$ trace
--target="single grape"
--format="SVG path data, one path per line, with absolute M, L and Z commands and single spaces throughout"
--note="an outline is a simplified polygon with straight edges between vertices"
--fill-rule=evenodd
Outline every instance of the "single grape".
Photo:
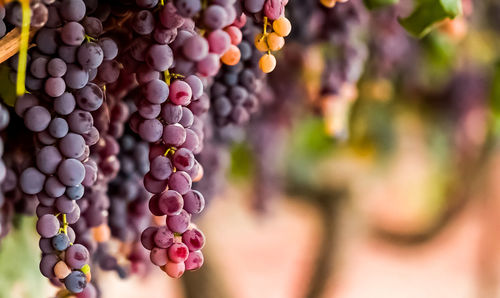
M 51 243 L 54 249 L 58 250 L 59 251 L 63 251 L 67 248 L 69 247 L 70 243 L 69 237 L 65 234 L 64 233 L 60 233 L 55 236 L 51 238 Z
M 175 243 L 169 247 L 168 250 L 168 258 L 171 262 L 178 263 L 184 262 L 188 257 L 189 253 L 188 247 L 183 243 Z

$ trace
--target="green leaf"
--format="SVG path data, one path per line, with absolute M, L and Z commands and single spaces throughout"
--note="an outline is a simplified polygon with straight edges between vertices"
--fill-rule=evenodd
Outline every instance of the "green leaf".
M 2 98 L 5 103 L 6 104 L 12 107 L 13 107 L 17 98 L 15 91 L 16 91 L 14 83 L 12 83 L 9 77 L 9 67 L 4 64 L 0 66 L 0 98 Z
M 399 20 L 400 24 L 412 35 L 420 39 L 431 31 L 437 23 L 447 18 L 453 19 L 462 12 L 461 0 L 420 0 L 416 7 L 410 16 Z
M 400 1 L 398 0 L 363 0 L 363 1 L 365 5 L 368 9 L 372 10 L 384 7 L 390 5 L 396 4 Z
M 490 109 L 492 112 L 494 119 L 495 128 L 494 129 L 496 133 L 500 132 L 499 127 L 500 129 L 499 123 L 500 125 L 500 60 L 495 66 L 494 76 L 493 76 L 491 93 L 490 102 Z

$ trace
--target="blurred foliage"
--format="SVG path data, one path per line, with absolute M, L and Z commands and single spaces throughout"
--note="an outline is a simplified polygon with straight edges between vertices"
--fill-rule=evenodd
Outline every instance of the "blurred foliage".
M 398 0 L 363 0 L 364 3 L 367 8 L 371 10 L 376 9 L 377 9 L 390 5 L 396 4 L 400 1 Z
M 40 259 L 38 245 L 38 238 L 34 230 L 35 222 L 35 217 L 18 216 L 16 219 L 16 227 L 10 232 L 8 237 L 4 238 L 0 244 L 0 298 L 18 298 L 41 297 L 46 284 L 44 277 L 40 274 L 38 267 Z
M 401 25 L 411 34 L 417 38 L 421 38 L 428 34 L 439 22 L 447 18 L 453 19 L 454 18 L 461 13 L 462 9 L 461 0 L 419 0 L 413 12 L 407 17 L 400 20 Z
M 497 136 L 500 132 L 500 61 L 496 63 L 492 83 L 492 87 L 490 99 L 490 105 L 491 111 L 493 118 L 494 132 Z
M 236 143 L 232 146 L 231 151 L 230 176 L 235 179 L 246 179 L 253 175 L 254 169 L 254 159 L 252 150 L 247 142 L 239 142 L 241 143 Z

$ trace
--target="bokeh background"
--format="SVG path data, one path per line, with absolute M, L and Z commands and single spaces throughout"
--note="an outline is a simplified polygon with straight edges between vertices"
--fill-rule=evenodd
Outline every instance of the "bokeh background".
M 382 297 L 477 298 L 500 297 L 500 148 L 499 144 L 500 80 L 500 3 L 496 0 L 464 0 L 458 17 L 432 22 L 422 35 L 398 19 L 410 15 L 415 9 L 414 1 L 385 1 L 390 4 L 373 10 L 365 8 L 384 1 L 347 1 L 330 10 L 319 8 L 313 0 L 291 0 L 286 10 L 294 25 L 292 36 L 278 58 L 278 67 L 268 78 L 268 96 L 259 114 L 244 128 L 232 128 L 220 133 L 222 142 L 212 144 L 204 159 L 213 166 L 206 169 L 206 186 L 213 195 L 204 215 L 198 218 L 198 224 L 206 234 L 205 266 L 197 272 L 188 272 L 179 280 L 171 280 L 156 266 L 147 277 L 135 276 L 125 282 L 112 273 L 95 273 L 105 297 L 268 298 L 337 297 L 341 298 Z M 0 253 L 0 297 L 48 297 L 56 292 L 38 272 L 38 251 L 33 218 L 17 217 L 13 232 L 2 241 Z

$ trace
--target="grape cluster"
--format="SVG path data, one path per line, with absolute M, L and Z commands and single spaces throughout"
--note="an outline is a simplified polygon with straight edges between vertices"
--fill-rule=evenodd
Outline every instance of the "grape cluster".
M 108 193 L 110 198 L 109 226 L 114 237 L 124 242 L 136 241 L 140 239 L 140 234 L 150 223 L 151 218 L 148 215 L 148 203 L 150 195 L 146 190 L 142 182 L 142 178 L 149 170 L 149 146 L 146 142 L 139 140 L 131 132 L 126 134 L 119 140 L 120 148 L 119 158 L 121 167 L 118 176 L 110 182 Z
M 202 100 L 203 92 L 201 81 L 195 76 L 191 75 L 182 80 L 176 79 L 169 85 L 159 80 L 149 82 L 145 87 L 144 96 L 151 107 L 153 101 L 157 107 L 154 118 L 150 116 L 149 111 L 144 109 L 144 102 L 138 106 L 138 122 L 130 127 L 139 134 L 143 140 L 152 144 L 149 151 L 150 169 L 144 177 L 144 187 L 150 192 L 154 194 L 149 203 L 149 207 L 152 213 L 157 216 L 166 216 L 166 226 L 162 226 L 162 230 L 167 230 L 171 234 L 176 233 L 183 235 L 189 227 L 191 214 L 196 214 L 202 211 L 204 204 L 203 196 L 198 192 L 191 190 L 192 182 L 201 179 L 203 171 L 193 154 L 199 153 L 202 147 L 203 132 L 194 125 L 195 116 L 189 108 L 191 101 Z M 149 84 L 159 84 L 166 87 L 162 93 L 152 93 Z M 165 270 L 171 277 L 179 277 L 184 271 L 179 269 L 176 275 L 169 270 Z M 171 243 L 163 243 L 162 249 L 168 248 Z M 159 266 L 165 266 L 160 262 L 153 262 Z M 172 259 L 178 263 L 180 259 Z
M 265 73 L 271 72 L 275 69 L 276 65 L 276 59 L 272 52 L 281 50 L 285 43 L 284 37 L 288 36 L 291 31 L 291 23 L 286 17 L 282 16 L 272 22 L 272 26 L 273 32 L 269 32 L 267 21 L 267 17 L 265 20 L 263 33 L 259 34 L 255 36 L 255 46 L 258 50 L 262 52 L 266 52 L 259 61 L 259 68 Z
M 147 259 L 173 277 L 180 277 L 185 270 L 197 270 L 203 263 L 204 234 L 190 221 L 205 208 L 205 198 L 199 190 L 204 189 L 210 197 L 217 191 L 228 161 L 227 151 L 220 148 L 205 125 L 214 121 L 221 126 L 231 123 L 244 124 L 257 109 L 259 94 L 263 81 L 261 69 L 269 68 L 253 45 L 256 33 L 255 20 L 266 29 L 263 39 L 268 51 L 281 49 L 291 27 L 284 15 L 285 0 L 180 0 L 170 1 L 146 0 L 124 1 L 70 0 L 29 0 L 30 26 L 33 43 L 9 59 L 10 80 L 28 91 L 16 99 L 13 130 L 6 129 L 12 144 L 0 165 L 0 237 L 7 233 L 13 212 L 36 212 L 41 254 L 40 270 L 53 284 L 62 288 L 60 296 L 76 294 L 80 297 L 97 297 L 98 289 L 90 283 L 90 266 L 96 264 L 105 270 L 114 270 L 124 277 L 125 271 L 108 250 L 108 240 L 112 237 L 131 244 L 126 256 L 133 272 L 141 272 Z M 21 40 L 27 36 L 25 17 L 28 6 L 18 1 L 9 1 L 5 7 L 0 5 L 0 37 L 16 27 L 22 27 Z M 9 110 L 0 105 L 0 132 L 8 123 Z M 204 169 L 200 161 L 214 174 L 202 184 Z M 20 120 L 28 133 L 20 134 L 16 125 Z M 208 113 L 212 104 L 215 113 Z M 206 144 L 208 152 L 202 152 Z
M 220 61 L 228 65 L 233 65 L 238 63 L 241 54 L 237 46 L 241 39 L 241 32 L 238 26 L 234 26 L 241 19 L 237 19 L 236 0 L 222 1 L 206 1 L 209 3 L 204 3 L 200 0 L 188 1 L 180 0 L 174 2 L 178 14 L 187 18 L 194 18 L 195 26 L 204 31 L 204 35 L 192 34 L 187 38 L 180 50 L 183 54 L 176 58 L 176 63 L 180 62 L 185 67 L 190 65 L 194 69 L 202 76 L 214 76 L 220 68 Z
M 252 44 L 257 28 L 249 22 L 242 28 L 243 32 L 243 39 L 239 46 L 242 54 L 240 62 L 233 66 L 225 66 L 219 71 L 211 88 L 211 98 L 213 109 L 214 122 L 219 126 L 224 126 L 230 124 L 235 124 L 240 125 L 249 121 L 250 115 L 254 113 L 258 110 L 259 102 L 258 98 L 262 85 L 262 73 L 259 69 L 259 59 L 261 59 L 261 54 Z
M 0 194 L 0 239 L 8 233 L 10 226 L 10 220 L 12 213 L 12 205 L 7 201 L 7 197 L 4 193 L 6 190 L 4 184 L 11 184 L 8 180 L 10 177 L 7 176 L 9 170 L 3 158 L 5 150 L 4 140 L 0 137 L 0 187 L 1 185 Z M 5 105 L 0 104 L 0 131 L 4 131 L 7 127 L 9 123 L 10 119 L 10 114 Z M 14 174 L 14 179 L 16 178 Z
M 22 191 L 29 195 L 37 195 L 39 203 L 36 211 L 38 218 L 37 229 L 42 238 L 41 243 L 51 243 L 52 248 L 47 244 L 41 244 L 43 255 L 41 263 L 41 272 L 52 281 L 63 280 L 66 287 L 72 293 L 82 292 L 89 279 L 89 249 L 80 243 L 85 243 L 90 248 L 82 233 L 88 227 L 84 223 L 77 225 L 81 212 L 87 221 L 100 213 L 88 208 L 90 204 L 89 194 L 84 198 L 85 189 L 93 186 L 97 179 L 99 161 L 90 155 L 96 150 L 89 149 L 100 140 L 99 128 L 94 125 L 94 115 L 103 107 L 104 93 L 100 84 L 113 82 L 107 75 L 111 71 L 107 67 L 117 55 L 118 49 L 116 44 L 112 39 L 106 38 L 99 39 L 102 32 L 102 25 L 99 19 L 89 16 L 92 12 L 83 0 L 65 0 L 49 4 L 47 23 L 37 33 L 35 37 L 36 46 L 30 50 L 26 86 L 31 93 L 21 96 L 16 102 L 15 109 L 17 114 L 24 119 L 25 126 L 36 135 L 36 150 L 34 163 L 23 171 L 19 180 Z M 11 64 L 16 69 L 17 62 L 15 58 Z M 81 228 L 73 230 L 72 226 Z
M 285 7 L 288 3 L 288 0 L 245 0 L 243 5 L 244 11 L 253 16 L 263 24 L 263 30 L 261 34 L 255 36 L 255 45 L 261 52 L 266 52 L 261 58 L 259 62 L 259 68 L 265 73 L 272 72 L 276 66 L 276 59 L 272 52 L 280 50 L 284 45 L 284 38 L 290 34 L 291 30 L 291 23 L 285 16 Z

